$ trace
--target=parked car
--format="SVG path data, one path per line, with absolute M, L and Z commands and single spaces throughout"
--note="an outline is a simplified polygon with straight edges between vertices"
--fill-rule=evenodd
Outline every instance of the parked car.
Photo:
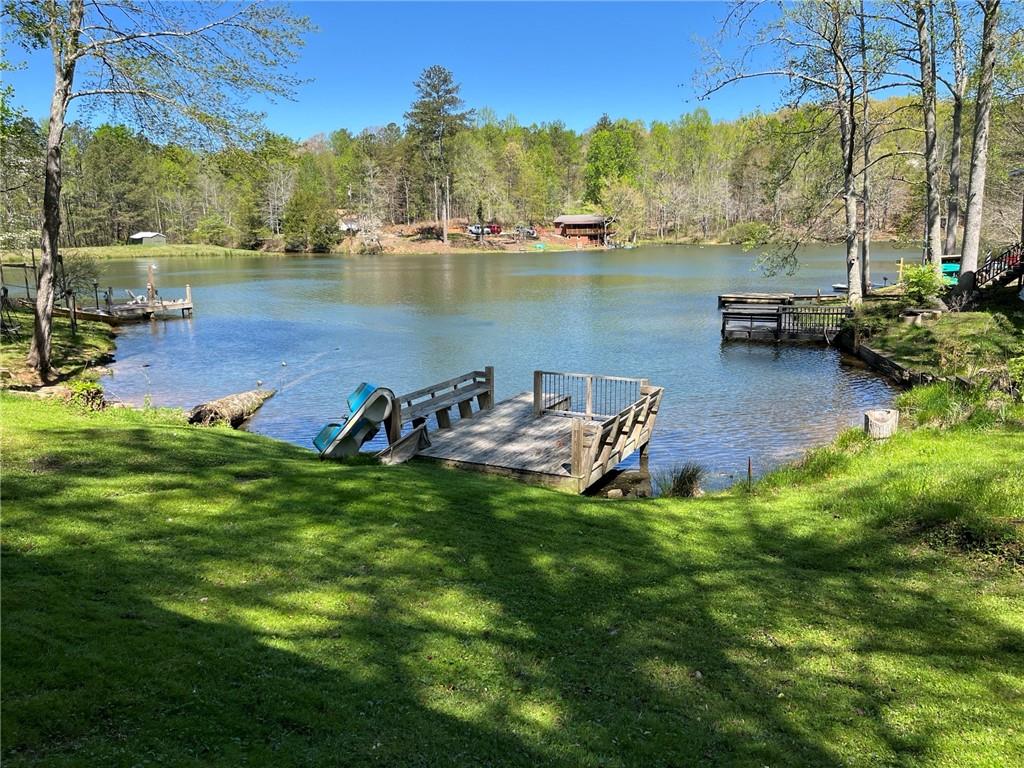
M 481 225 L 477 224 L 473 224 L 468 226 L 467 230 L 468 234 L 475 236 L 479 236 L 482 234 L 486 234 L 485 229 Z
M 525 238 L 535 239 L 538 237 L 536 232 L 534 228 L 530 226 L 520 226 L 516 228 L 516 235 L 520 237 Z
M 484 230 L 484 235 L 496 235 L 501 234 L 502 230 L 501 226 L 499 224 L 495 224 L 491 224 L 485 225 Z

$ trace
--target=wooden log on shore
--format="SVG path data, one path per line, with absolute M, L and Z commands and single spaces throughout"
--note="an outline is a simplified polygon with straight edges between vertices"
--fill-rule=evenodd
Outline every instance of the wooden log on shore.
M 874 439 L 886 439 L 897 432 L 899 411 L 894 409 L 873 409 L 865 412 L 864 425 L 865 432 Z
M 228 423 L 234 428 L 238 427 L 258 410 L 265 401 L 275 394 L 275 390 L 262 390 L 258 389 L 235 394 L 195 406 L 189 414 L 189 423 L 209 426 L 220 423 Z

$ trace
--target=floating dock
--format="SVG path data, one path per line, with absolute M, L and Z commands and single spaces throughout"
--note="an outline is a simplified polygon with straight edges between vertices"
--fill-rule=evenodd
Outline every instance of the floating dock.
M 845 305 L 811 303 L 807 304 L 763 303 L 728 303 L 722 307 L 721 335 L 725 339 L 780 342 L 785 341 L 822 341 L 829 343 L 841 329 L 844 321 L 851 315 L 851 310 Z
M 582 494 L 635 452 L 646 453 L 664 390 L 645 379 L 543 371 L 534 371 L 534 389 L 500 402 L 494 402 L 494 372 L 490 366 L 399 397 L 399 422 L 427 432 L 426 444 L 417 447 L 415 457 L 452 467 L 508 476 L 540 485 Z M 395 440 L 401 444 L 414 434 Z

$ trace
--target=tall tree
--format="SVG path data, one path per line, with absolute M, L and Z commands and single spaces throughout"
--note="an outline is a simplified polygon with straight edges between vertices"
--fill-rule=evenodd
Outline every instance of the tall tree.
M 54 78 L 46 141 L 42 226 L 42 256 L 39 264 L 34 328 L 28 363 L 43 377 L 49 376 L 52 316 L 55 295 L 54 276 L 61 225 L 62 148 L 69 105 L 76 99 L 104 98 L 114 111 L 125 111 L 140 128 L 167 136 L 191 127 L 199 138 L 223 138 L 251 126 L 255 117 L 243 103 L 252 92 L 285 97 L 297 81 L 280 67 L 293 59 L 309 23 L 293 16 L 281 5 L 257 2 L 180 4 L 131 0 L 4 0 L 3 17 L 25 49 L 50 49 Z
M 925 144 L 926 193 L 925 224 L 927 233 L 926 252 L 936 271 L 941 271 L 942 241 L 940 195 L 940 180 L 937 117 L 937 86 L 933 37 L 931 27 L 933 13 L 932 0 L 913 0 L 913 15 L 916 32 L 917 54 L 920 71 L 920 86 Z
M 418 95 L 405 116 L 409 131 L 417 141 L 431 168 L 437 205 L 442 223 L 442 240 L 446 245 L 448 241 L 448 222 L 451 198 L 451 159 L 448 152 L 449 144 L 456 134 L 466 126 L 473 110 L 463 110 L 463 102 L 459 94 L 460 87 L 449 70 L 439 65 L 432 65 L 424 70 L 414 84 Z
M 964 34 L 958 0 L 948 0 L 949 19 L 951 20 L 953 81 L 949 88 L 952 101 L 952 107 L 947 202 L 947 215 L 944 246 L 944 254 L 952 254 L 956 252 L 958 227 L 961 214 L 960 193 L 961 179 L 962 127 L 964 102 L 967 83 L 967 72 Z
M 983 12 L 983 26 L 979 66 L 972 148 L 961 264 L 960 290 L 967 294 L 973 292 L 981 242 L 981 233 L 988 159 L 989 132 L 992 106 L 1000 0 L 978 0 Z
M 862 301 L 860 236 L 861 228 L 858 220 L 859 196 L 855 163 L 859 127 L 858 106 L 860 85 L 854 63 L 857 47 L 851 44 L 851 24 L 856 15 L 849 0 L 828 0 L 790 5 L 779 3 L 773 16 L 767 19 L 759 10 L 760 2 L 742 0 L 734 4 L 724 27 L 724 34 L 735 35 L 745 32 L 746 25 L 757 24 L 752 43 L 738 62 L 725 60 L 711 51 L 704 98 L 732 83 L 755 77 L 785 77 L 790 81 L 789 106 L 794 107 L 807 102 L 821 108 L 821 114 L 827 116 L 829 130 L 837 122 L 838 152 L 834 174 L 838 180 L 837 187 L 821 208 L 827 208 L 837 197 L 842 200 L 848 293 L 848 302 L 856 306 Z M 767 57 L 774 63 L 766 69 L 750 71 L 745 63 L 756 54 Z M 807 131 L 804 151 L 814 145 L 822 128 L 816 126 L 817 132 Z

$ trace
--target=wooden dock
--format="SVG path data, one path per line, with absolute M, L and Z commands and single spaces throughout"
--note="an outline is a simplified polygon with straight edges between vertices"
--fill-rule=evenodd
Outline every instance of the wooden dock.
M 852 313 L 846 305 L 794 304 L 744 304 L 727 304 L 722 310 L 721 336 L 725 339 L 735 339 L 778 342 L 787 341 L 820 341 L 829 343 L 841 329 L 843 323 Z
M 726 293 L 718 295 L 718 307 L 723 307 L 734 304 L 743 305 L 749 304 L 762 305 L 791 305 L 809 302 L 831 302 L 845 300 L 845 296 L 840 294 L 823 294 L 819 291 L 815 294 L 798 294 L 786 292 L 774 293 L 743 292 L 737 293 Z
M 397 398 L 400 406 L 389 427 L 393 446 L 382 453 L 389 456 L 402 444 L 416 442 L 415 457 L 453 467 L 502 475 L 545 486 L 581 494 L 635 452 L 647 450 L 664 390 L 643 379 L 535 371 L 534 389 L 497 403 L 493 402 L 494 380 L 493 367 L 480 371 L 475 371 Z M 413 431 L 402 437 L 400 430 L 410 424 Z M 426 430 L 425 441 L 415 430 Z

